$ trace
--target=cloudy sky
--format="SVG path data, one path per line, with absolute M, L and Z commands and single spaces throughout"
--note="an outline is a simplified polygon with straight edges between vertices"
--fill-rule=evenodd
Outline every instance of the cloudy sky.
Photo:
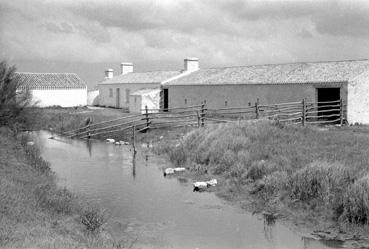
M 92 87 L 103 78 L 104 68 L 112 67 L 118 74 L 120 62 L 134 62 L 136 71 L 182 69 L 184 57 L 194 56 L 200 58 L 200 67 L 210 67 L 289 62 L 369 58 L 369 1 L 348 0 L 336 1 L 298 1 L 262 0 L 258 1 L 234 0 L 74 0 L 0 0 L 0 47 L 1 59 L 5 59 L 11 64 L 15 64 L 19 71 L 44 72 L 76 72 Z

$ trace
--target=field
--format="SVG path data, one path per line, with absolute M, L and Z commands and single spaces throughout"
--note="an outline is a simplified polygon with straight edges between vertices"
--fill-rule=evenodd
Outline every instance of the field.
M 184 136 L 180 140 L 166 141 L 159 141 L 155 147 L 155 151 L 160 154 L 166 154 L 174 165 L 187 167 L 190 172 L 188 176 L 196 180 L 209 179 L 215 177 L 220 181 L 216 191 L 218 195 L 255 211 L 266 211 L 279 216 L 286 216 L 295 217 L 297 222 L 325 225 L 350 232 L 356 229 L 368 232 L 369 214 L 369 127 L 333 127 L 329 128 L 317 127 L 304 127 L 293 125 L 284 125 L 264 120 L 239 122 L 209 126 L 202 129 L 195 129 Z

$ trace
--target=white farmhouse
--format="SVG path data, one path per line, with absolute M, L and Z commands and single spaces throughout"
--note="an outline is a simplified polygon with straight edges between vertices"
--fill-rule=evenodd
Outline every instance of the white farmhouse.
M 19 82 L 22 89 L 28 89 L 32 96 L 32 103 L 39 107 L 58 106 L 64 107 L 87 106 L 87 85 L 81 80 L 77 74 L 71 73 L 40 73 L 18 72 L 15 75 L 15 79 Z

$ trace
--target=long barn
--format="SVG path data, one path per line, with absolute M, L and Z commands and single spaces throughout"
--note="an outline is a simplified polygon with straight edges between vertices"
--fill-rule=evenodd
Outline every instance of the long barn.
M 310 102 L 319 102 L 343 99 L 347 106 L 347 119 L 349 123 L 369 123 L 369 60 L 357 60 L 279 64 L 277 64 L 200 69 L 185 76 L 167 83 L 163 85 L 165 96 L 169 108 L 197 105 L 205 102 L 208 108 L 236 107 L 241 106 L 251 106 L 257 101 L 263 104 L 270 104 L 300 101 L 304 99 Z
M 32 103 L 40 107 L 57 106 L 65 107 L 86 106 L 87 104 L 87 85 L 79 78 L 77 74 L 71 73 L 39 73 L 17 72 L 15 75 L 15 79 L 19 82 L 22 89 L 26 89 L 30 91 L 32 98 Z

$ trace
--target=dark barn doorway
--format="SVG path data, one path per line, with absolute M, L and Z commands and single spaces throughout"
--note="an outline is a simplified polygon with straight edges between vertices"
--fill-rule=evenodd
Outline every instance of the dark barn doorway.
M 317 92 L 318 110 L 319 111 L 318 115 L 320 120 L 335 120 L 339 118 L 340 116 L 339 106 L 335 107 L 333 106 L 339 105 L 340 95 L 340 88 L 317 88 Z M 332 102 L 335 101 L 337 102 Z
M 163 101 L 163 107 L 164 111 L 166 111 L 167 113 L 168 109 L 168 89 L 163 89 L 163 96 L 164 94 Z

